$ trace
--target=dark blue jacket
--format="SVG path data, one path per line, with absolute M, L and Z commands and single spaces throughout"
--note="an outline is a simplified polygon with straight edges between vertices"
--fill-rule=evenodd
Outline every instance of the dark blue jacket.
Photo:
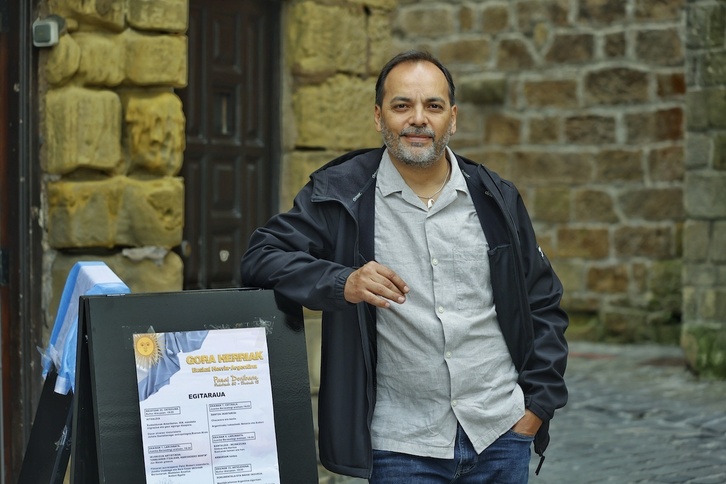
M 344 299 L 344 284 L 354 270 L 374 258 L 374 199 L 375 177 L 383 153 L 382 149 L 354 151 L 332 161 L 311 175 L 311 179 L 295 198 L 294 206 L 289 212 L 277 215 L 253 234 L 241 264 L 243 283 L 247 285 L 273 289 L 308 308 L 323 311 L 321 378 L 319 398 L 319 445 L 321 463 L 332 472 L 365 478 L 370 477 L 372 453 L 370 427 L 376 396 L 376 308 L 365 303 L 351 304 Z M 535 451 L 541 456 L 549 442 L 548 427 L 555 410 L 566 404 L 567 394 L 564 377 L 568 349 L 563 335 L 569 321 L 560 306 L 562 286 L 536 241 L 531 222 L 516 188 L 483 166 L 458 156 L 456 161 L 464 176 L 489 245 L 492 289 L 499 323 L 519 377 L 519 383 L 525 395 L 525 405 L 545 422 L 535 438 Z

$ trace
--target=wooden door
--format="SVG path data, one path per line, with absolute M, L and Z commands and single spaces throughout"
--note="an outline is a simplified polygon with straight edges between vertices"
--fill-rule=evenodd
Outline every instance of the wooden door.
M 239 262 L 253 230 L 266 222 L 276 208 L 279 148 L 278 62 L 280 2 L 267 0 L 191 0 L 189 20 L 189 78 L 187 88 L 179 92 L 186 117 L 186 149 L 182 175 L 185 180 L 185 218 L 184 241 L 180 250 L 185 266 L 184 289 L 232 287 L 240 285 Z

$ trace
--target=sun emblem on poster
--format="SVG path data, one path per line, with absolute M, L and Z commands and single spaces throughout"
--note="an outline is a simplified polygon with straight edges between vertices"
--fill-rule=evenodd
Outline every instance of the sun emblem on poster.
M 143 334 L 133 334 L 135 358 L 137 367 L 142 370 L 148 370 L 159 362 L 163 354 L 164 348 L 163 340 L 158 334 L 152 333 L 147 333 Z

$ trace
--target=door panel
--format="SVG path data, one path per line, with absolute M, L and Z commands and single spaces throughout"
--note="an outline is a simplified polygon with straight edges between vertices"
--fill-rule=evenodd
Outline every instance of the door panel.
M 280 3 L 267 0 L 192 0 L 190 4 L 189 41 L 189 83 L 187 88 L 179 92 L 186 116 L 186 149 L 182 175 L 185 179 L 185 217 L 184 242 L 181 249 L 185 264 L 185 289 L 230 287 L 240 285 L 239 262 L 253 230 L 266 222 L 276 208 L 278 162 L 279 150 L 277 103 L 278 89 L 277 69 Z

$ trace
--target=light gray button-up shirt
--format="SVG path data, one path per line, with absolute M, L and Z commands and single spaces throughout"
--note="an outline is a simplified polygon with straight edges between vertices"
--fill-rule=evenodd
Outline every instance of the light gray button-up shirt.
M 447 157 L 453 161 L 450 179 L 430 211 L 407 185 L 385 151 L 377 176 L 375 203 L 375 260 L 397 272 L 410 287 L 405 304 L 392 303 L 391 308 L 377 310 L 378 353 L 377 368 L 377 397 L 372 426 L 373 448 L 439 458 L 453 458 L 457 420 L 479 453 L 515 424 L 524 414 L 524 396 L 517 382 L 517 375 L 499 326 L 493 300 L 487 252 L 489 248 L 462 174 L 452 152 L 447 147 Z

